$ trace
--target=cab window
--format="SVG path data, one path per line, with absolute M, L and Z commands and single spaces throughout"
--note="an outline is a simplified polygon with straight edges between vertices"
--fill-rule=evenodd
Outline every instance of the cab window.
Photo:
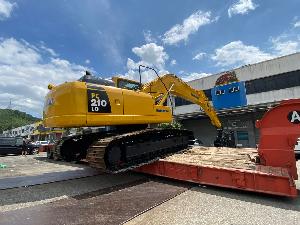
M 140 84 L 135 82 L 131 82 L 126 80 L 119 80 L 118 83 L 118 87 L 121 88 L 131 90 L 139 90 L 140 88 Z

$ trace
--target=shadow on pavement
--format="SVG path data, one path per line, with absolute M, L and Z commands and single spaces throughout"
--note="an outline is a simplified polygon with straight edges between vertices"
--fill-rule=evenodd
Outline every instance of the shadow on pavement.
M 87 163 L 80 161 L 81 162 L 77 162 L 73 161 L 75 162 L 58 161 L 51 159 L 49 159 L 45 156 L 37 156 L 33 158 L 39 161 L 50 163 L 56 164 L 59 165 L 65 165 L 75 167 L 80 167 L 84 168 L 85 167 L 89 167 Z

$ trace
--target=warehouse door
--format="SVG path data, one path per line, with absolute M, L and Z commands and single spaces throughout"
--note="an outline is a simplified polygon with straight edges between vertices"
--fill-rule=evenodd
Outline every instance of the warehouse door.
M 250 147 L 249 142 L 249 135 L 247 131 L 236 131 L 237 139 L 236 138 L 237 142 L 237 146 L 240 147 Z

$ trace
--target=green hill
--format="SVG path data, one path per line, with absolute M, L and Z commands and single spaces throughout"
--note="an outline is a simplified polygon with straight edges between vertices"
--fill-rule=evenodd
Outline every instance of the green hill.
M 30 115 L 23 112 L 17 110 L 7 109 L 0 109 L 0 134 L 5 130 L 22 126 L 29 124 L 31 124 L 40 120 L 42 119 L 36 118 Z

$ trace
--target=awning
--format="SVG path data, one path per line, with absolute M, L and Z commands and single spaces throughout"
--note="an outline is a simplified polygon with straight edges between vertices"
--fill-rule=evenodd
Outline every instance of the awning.
M 254 105 L 249 105 L 237 108 L 224 109 L 216 111 L 218 116 L 222 117 L 223 116 L 227 116 L 243 114 L 247 113 L 260 112 L 264 112 L 271 108 L 272 108 L 280 103 L 281 102 L 273 102 L 271 103 L 266 103 Z M 175 115 L 174 116 L 176 120 L 182 120 L 195 118 L 204 117 L 202 118 L 209 117 L 203 112 L 192 112 L 194 113 L 190 113 Z

